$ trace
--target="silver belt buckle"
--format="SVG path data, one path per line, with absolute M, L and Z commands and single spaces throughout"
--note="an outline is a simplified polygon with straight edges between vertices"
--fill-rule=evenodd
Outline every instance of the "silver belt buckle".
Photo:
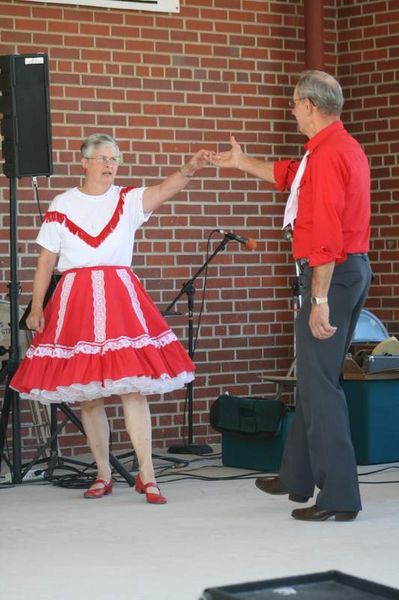
M 297 264 L 301 271 L 303 271 L 305 267 L 309 264 L 309 259 L 305 258 L 299 258 L 301 259 L 297 259 Z

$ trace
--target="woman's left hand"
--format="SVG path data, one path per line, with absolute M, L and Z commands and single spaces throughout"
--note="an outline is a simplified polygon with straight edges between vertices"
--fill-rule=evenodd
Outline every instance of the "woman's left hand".
M 184 165 L 177 171 L 162 181 L 160 184 L 146 188 L 143 195 L 143 208 L 145 213 L 156 210 L 162 203 L 171 198 L 188 184 L 188 179 L 194 175 L 196 171 L 210 163 L 211 152 L 209 150 L 201 149 L 194 155 L 189 162 Z
M 210 164 L 211 152 L 204 149 L 200 149 L 191 159 L 191 160 L 180 169 L 181 174 L 186 177 L 190 177 L 194 175 L 197 170 L 209 164 Z

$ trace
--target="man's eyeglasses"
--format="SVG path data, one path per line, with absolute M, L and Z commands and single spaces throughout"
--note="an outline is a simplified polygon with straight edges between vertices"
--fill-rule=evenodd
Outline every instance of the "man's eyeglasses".
M 294 109 L 296 105 L 296 103 L 301 102 L 307 99 L 313 106 L 316 106 L 315 102 L 309 97 L 304 97 L 306 98 L 290 99 L 288 102 L 289 107 L 292 109 Z
M 305 99 L 300 98 L 298 99 L 290 99 L 288 102 L 289 108 L 294 109 L 296 105 L 296 103 L 303 101 Z
M 109 157 L 105 156 L 87 157 L 87 156 L 83 158 L 85 158 L 88 160 L 93 160 L 98 164 L 110 164 L 113 166 L 119 165 L 121 161 L 120 157 Z

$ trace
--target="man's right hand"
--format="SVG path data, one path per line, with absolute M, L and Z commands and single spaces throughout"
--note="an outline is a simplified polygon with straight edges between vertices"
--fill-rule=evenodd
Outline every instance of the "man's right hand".
M 274 172 L 274 161 L 262 160 L 249 156 L 242 151 L 241 147 L 237 142 L 234 136 L 230 136 L 231 149 L 225 152 L 212 153 L 210 157 L 210 163 L 218 167 L 229 168 L 235 168 L 271 183 L 275 183 Z
M 312 305 L 309 320 L 309 326 L 311 330 L 313 336 L 318 339 L 323 340 L 328 339 L 334 335 L 337 329 L 338 328 L 330 324 L 329 316 L 330 312 L 328 303 L 317 305 Z
M 243 156 L 243 151 L 242 153 L 241 147 L 236 141 L 234 136 L 231 136 L 230 139 L 231 149 L 227 151 L 219 153 L 212 153 L 210 158 L 210 162 L 214 165 L 219 167 L 234 168 L 240 169 L 240 160 Z

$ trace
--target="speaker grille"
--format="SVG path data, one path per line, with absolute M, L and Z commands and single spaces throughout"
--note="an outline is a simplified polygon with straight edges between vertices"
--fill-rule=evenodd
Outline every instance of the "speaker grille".
M 4 173 L 7 177 L 37 176 L 41 175 L 48 176 L 52 174 L 51 124 L 50 112 L 48 63 L 47 54 L 30 54 L 28 55 L 12 55 L 0 57 L 0 90 L 2 94 L 0 101 L 0 110 L 4 115 L 1 125 L 3 138 L 2 151 L 5 162 L 3 167 Z

